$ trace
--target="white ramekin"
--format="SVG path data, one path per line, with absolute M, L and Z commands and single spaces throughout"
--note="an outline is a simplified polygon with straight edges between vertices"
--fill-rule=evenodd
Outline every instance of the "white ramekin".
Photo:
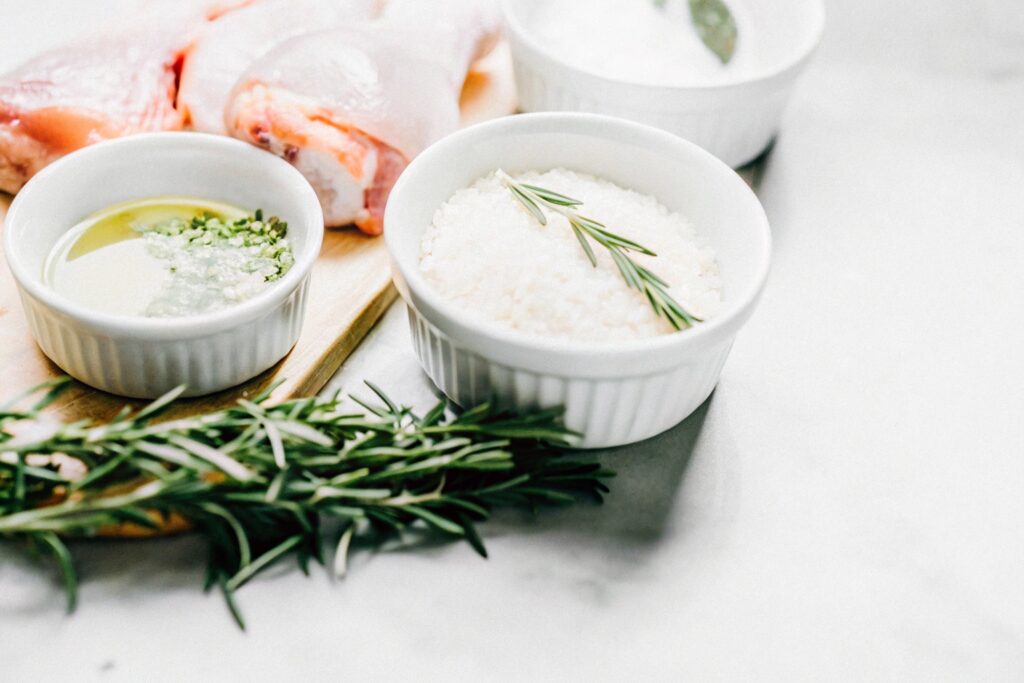
M 824 28 L 824 8 L 822 0 L 783 0 L 747 3 L 752 25 L 759 31 L 757 38 L 773 56 L 760 71 L 712 85 L 658 86 L 615 80 L 567 64 L 531 34 L 530 15 L 546 0 L 503 0 L 504 10 L 512 52 L 521 109 L 527 112 L 554 111 L 592 112 L 626 118 L 665 129 L 705 148 L 734 168 L 749 162 L 764 151 L 778 132 L 785 105 L 796 81 L 819 42 Z
M 271 367 L 293 347 L 301 328 L 311 270 L 322 244 L 323 220 L 317 196 L 301 174 L 284 161 L 244 143 L 224 137 L 187 133 L 160 133 L 134 136 L 93 145 L 62 158 L 35 176 L 17 195 L 6 217 L 3 243 L 8 263 L 18 287 L 32 334 L 45 354 L 70 375 L 104 391 L 129 397 L 154 398 L 181 384 L 187 385 L 186 395 L 201 395 L 236 385 Z M 55 293 L 43 281 L 44 261 L 61 235 L 92 212 L 132 199 L 169 195 L 190 196 L 226 202 L 248 209 L 259 208 L 286 221 L 297 261 L 284 277 L 259 295 L 221 311 L 189 317 L 160 319 L 112 315 L 89 310 Z
M 510 117 L 470 127 L 435 144 L 411 163 L 392 191 L 385 216 L 385 235 L 397 288 L 408 304 L 415 351 L 431 380 L 448 396 L 463 407 L 490 400 L 524 409 L 564 406 L 567 426 L 584 434 L 583 447 L 608 447 L 634 442 L 660 433 L 684 419 L 711 395 L 736 334 L 752 313 L 766 280 L 770 258 L 770 230 L 760 203 L 744 181 L 718 159 L 697 146 L 661 130 L 626 120 L 588 114 L 550 113 Z M 475 319 L 435 292 L 419 272 L 420 241 L 437 208 L 457 190 L 499 167 L 511 172 L 561 167 L 589 173 L 656 197 L 671 209 L 685 214 L 716 250 L 723 279 L 723 309 L 716 317 L 685 332 L 622 344 L 574 343 L 523 334 Z

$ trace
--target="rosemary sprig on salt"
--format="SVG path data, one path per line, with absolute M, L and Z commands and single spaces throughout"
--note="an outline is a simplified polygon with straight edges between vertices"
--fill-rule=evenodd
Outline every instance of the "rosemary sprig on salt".
M 597 259 L 589 240 L 606 249 L 628 286 L 643 293 L 658 316 L 663 317 L 677 330 L 691 327 L 702 319 L 690 312 L 667 291 L 669 284 L 629 256 L 631 252 L 652 256 L 657 256 L 653 251 L 620 235 L 610 232 L 604 224 L 580 214 L 578 210 L 582 205 L 581 201 L 541 187 L 518 182 L 500 168 L 495 174 L 515 197 L 542 226 L 548 223 L 541 206 L 565 217 L 591 264 L 597 268 Z

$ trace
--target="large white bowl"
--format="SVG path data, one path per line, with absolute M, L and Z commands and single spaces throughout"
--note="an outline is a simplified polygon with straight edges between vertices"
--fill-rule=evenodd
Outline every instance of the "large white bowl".
M 300 173 L 282 159 L 230 138 L 188 133 L 156 133 L 99 143 L 68 155 L 40 172 L 18 193 L 6 217 L 3 244 L 8 263 L 18 287 L 32 334 L 45 354 L 70 375 L 94 387 L 123 396 L 153 398 L 181 384 L 187 384 L 187 395 L 201 395 L 236 385 L 271 367 L 293 347 L 301 328 L 310 272 L 322 244 L 323 218 L 315 193 Z M 112 315 L 89 310 L 55 293 L 43 282 L 44 262 L 61 235 L 91 213 L 127 200 L 168 195 L 184 195 L 226 202 L 247 209 L 260 208 L 287 221 L 296 261 L 286 275 L 259 295 L 224 310 L 190 317 L 157 319 Z
M 756 31 L 763 66 L 742 76 L 728 77 L 713 85 L 702 84 L 661 86 L 634 83 L 610 78 L 570 65 L 536 39 L 530 28 L 533 15 L 546 0 L 503 0 L 521 107 L 526 112 L 553 111 L 577 111 L 607 114 L 646 123 L 676 134 L 707 149 L 734 168 L 749 162 L 764 151 L 778 132 L 784 108 L 799 75 L 820 41 L 824 26 L 823 0 L 750 0 L 745 6 L 751 32 Z M 614 44 L 601 47 L 614 52 Z
M 707 151 L 661 130 L 620 119 L 588 114 L 551 113 L 510 117 L 470 127 L 437 143 L 413 161 L 392 191 L 385 216 L 385 234 L 397 287 L 408 304 L 415 351 L 430 378 L 446 395 L 464 407 L 491 399 L 523 409 L 564 406 L 567 426 L 584 434 L 583 447 L 617 446 L 653 436 L 675 425 L 696 409 L 713 391 L 736 334 L 752 313 L 766 280 L 770 258 L 770 230 L 759 200 L 739 176 Z M 724 305 L 718 316 L 689 330 L 646 340 L 615 344 L 575 343 L 532 336 L 479 321 L 434 291 L 420 273 L 420 242 L 438 207 L 457 190 L 499 167 L 511 172 L 562 167 L 593 174 L 658 198 L 666 206 L 687 216 L 717 251 L 724 287 Z

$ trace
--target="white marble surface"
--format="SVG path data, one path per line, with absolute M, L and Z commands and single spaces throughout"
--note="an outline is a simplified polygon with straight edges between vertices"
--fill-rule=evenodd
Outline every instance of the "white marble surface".
M 774 271 L 762 306 L 738 342 L 715 395 L 697 415 L 660 439 L 602 456 L 620 474 L 607 505 L 545 514 L 536 520 L 508 513 L 482 529 L 493 556 L 485 562 L 461 544 L 357 555 L 344 583 L 280 567 L 239 593 L 251 629 L 236 631 L 218 596 L 200 594 L 203 551 L 193 539 L 76 545 L 83 582 L 79 613 L 66 618 L 54 576 L 0 546 L 0 680 L 228 680 L 385 678 L 520 680 L 1021 680 L 1024 676 L 1024 138 L 1024 12 L 1019 1 L 832 0 L 825 42 L 788 112 L 783 133 L 763 169 L 759 189 L 777 237 Z M 407 401 L 425 401 L 431 393 L 411 354 L 401 306 L 393 310 L 334 382 L 350 386 L 370 377 Z M 0 0 L 0 67 L 9 66 L 34 47 L 72 33 L 103 3 Z

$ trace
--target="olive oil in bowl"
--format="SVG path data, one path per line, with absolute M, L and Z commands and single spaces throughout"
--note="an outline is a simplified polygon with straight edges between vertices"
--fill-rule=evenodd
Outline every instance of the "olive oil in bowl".
M 178 317 L 216 311 L 256 295 L 287 271 L 294 259 L 286 237 L 287 225 L 275 218 L 264 220 L 260 211 L 252 215 L 237 206 L 202 199 L 183 197 L 156 197 L 119 204 L 93 214 L 67 232 L 55 246 L 44 265 L 44 281 L 60 295 L 97 312 L 119 315 L 154 317 Z

